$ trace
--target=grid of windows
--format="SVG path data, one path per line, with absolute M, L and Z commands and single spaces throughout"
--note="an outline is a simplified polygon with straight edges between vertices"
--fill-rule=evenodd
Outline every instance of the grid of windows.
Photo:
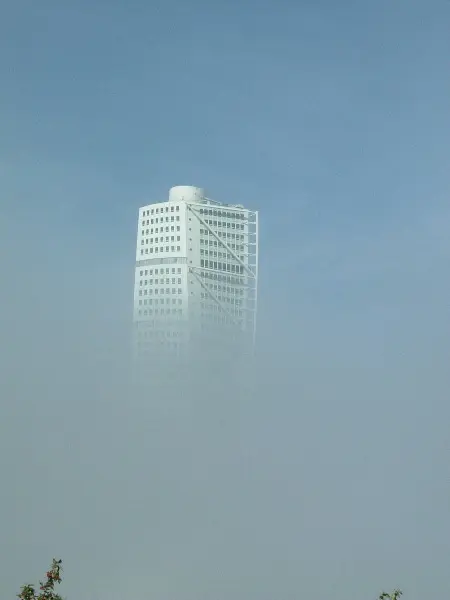
M 246 329 L 247 307 L 249 296 L 249 279 L 244 266 L 248 265 L 249 221 L 247 211 L 236 212 L 230 208 L 202 207 L 198 211 L 201 219 L 199 232 L 200 260 L 200 274 L 202 285 L 200 300 L 201 327 L 205 332 L 212 326 L 227 326 L 231 323 L 242 329 Z
M 186 338 L 186 329 L 180 326 L 180 322 L 176 319 L 166 320 L 168 319 L 160 320 L 156 317 L 144 320 L 136 323 L 136 340 L 138 356 L 144 357 L 155 352 L 159 352 L 162 350 L 173 350 L 178 351 Z
M 139 316 L 156 316 L 154 317 L 163 316 L 170 316 L 179 318 L 183 316 L 183 309 L 178 307 L 179 308 L 170 307 L 166 305 L 165 309 L 163 306 L 155 307 L 150 307 L 137 310 Z M 163 303 L 163 299 L 159 302 Z M 168 302 L 168 299 L 165 300 Z M 155 299 L 155 303 L 157 302 Z
M 180 215 L 175 213 L 180 213 L 180 207 L 177 205 L 147 209 L 143 209 L 141 214 L 139 238 L 140 238 L 140 256 L 157 255 L 170 253 L 181 252 L 181 233 Z
M 227 259 L 228 260 L 234 260 L 234 256 L 228 252 L 226 246 L 232 250 L 235 254 L 241 253 L 239 257 L 242 262 L 245 258 L 244 251 L 245 253 L 245 238 L 244 234 L 238 234 L 234 232 L 223 232 L 219 230 L 215 231 L 216 235 L 218 236 L 219 240 L 207 229 L 200 228 L 200 255 Z
M 225 263 L 218 261 L 209 260 L 201 259 L 200 262 L 200 266 L 203 268 L 233 273 L 242 274 L 244 273 L 244 269 L 243 265 Z
M 179 212 L 181 206 L 177 205 L 171 205 L 170 207 L 168 206 L 153 208 L 149 209 L 145 207 L 142 211 L 142 217 L 146 217 L 155 215 L 156 214 L 162 214 L 172 212 Z
M 255 282 L 256 278 L 255 258 L 257 247 L 257 213 L 246 210 L 240 205 L 217 204 L 204 198 L 202 202 L 181 201 L 179 205 L 171 202 L 141 208 L 139 212 L 135 291 L 135 324 L 147 325 L 149 329 L 136 335 L 138 346 L 144 348 L 162 344 L 175 348 L 184 340 L 193 339 L 194 331 L 216 331 L 224 325 L 233 325 L 230 329 L 232 337 L 253 327 L 256 302 Z
M 138 296 L 138 316 L 144 316 L 173 315 L 178 317 L 183 315 L 183 300 L 180 296 L 183 294 L 182 281 L 182 271 L 181 267 L 157 267 L 148 269 L 140 269 L 139 273 L 139 277 L 136 282 L 139 288 L 137 292 Z
M 140 269 L 138 278 L 136 272 L 137 299 L 137 304 L 138 308 L 137 313 L 140 317 L 146 317 L 168 315 L 179 317 L 183 315 L 183 302 L 182 271 L 181 267 L 156 267 L 154 268 Z
M 247 295 L 247 290 L 243 278 L 229 275 L 225 275 L 215 272 L 201 271 L 201 276 L 202 284 L 201 301 L 200 305 L 201 309 L 202 320 L 225 324 L 230 322 L 229 316 L 231 315 L 236 323 L 242 324 Z M 226 314 L 219 315 L 223 312 L 215 300 L 215 297 L 226 309 Z
M 204 218 L 205 222 L 212 226 L 218 227 L 225 227 L 235 229 L 244 229 L 244 223 L 238 223 L 235 221 L 245 221 L 246 217 L 246 212 L 231 212 L 228 210 L 220 210 L 208 208 L 200 208 L 200 214 L 204 217 L 208 217 L 212 216 L 216 218 L 212 220 Z M 217 218 L 221 219 L 223 218 L 230 219 L 233 221 L 227 221 L 221 223 L 217 221 Z
M 238 212 L 222 209 L 201 207 L 199 211 L 200 217 L 207 227 L 201 224 L 199 231 L 200 261 L 200 267 L 206 269 L 217 270 L 229 273 L 244 274 L 244 265 L 247 261 L 248 233 L 248 216 L 246 211 Z

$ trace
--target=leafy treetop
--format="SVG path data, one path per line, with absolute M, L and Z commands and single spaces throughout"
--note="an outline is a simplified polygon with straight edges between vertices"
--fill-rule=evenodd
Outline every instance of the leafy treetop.
M 26 585 L 21 588 L 21 592 L 18 595 L 19 600 L 63 600 L 61 596 L 54 591 L 56 584 L 61 584 L 62 560 L 53 559 L 51 568 L 46 574 L 46 582 L 40 582 L 39 592 L 35 592 L 35 587 L 31 585 Z M 400 596 L 402 595 L 402 590 L 397 589 L 390 593 L 384 592 L 380 594 L 378 600 L 400 600 Z
M 62 561 L 60 560 L 53 559 L 52 565 L 50 569 L 46 574 L 46 582 L 40 582 L 39 592 L 36 591 L 34 586 L 29 584 L 22 587 L 21 591 L 18 595 L 19 600 L 62 600 L 62 597 L 54 591 L 56 584 L 61 583 Z
M 397 589 L 392 592 L 391 594 L 384 592 L 380 595 L 378 600 L 399 600 L 400 596 L 402 595 L 402 591 L 398 589 Z

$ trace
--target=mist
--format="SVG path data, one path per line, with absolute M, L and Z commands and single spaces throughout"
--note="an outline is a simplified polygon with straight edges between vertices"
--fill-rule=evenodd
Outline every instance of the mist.
M 52 199 L 38 207 L 24 193 L 19 210 L 4 202 L 2 211 L 1 424 L 2 494 L 1 595 L 12 598 L 24 582 L 38 578 L 54 555 L 65 560 L 64 594 L 79 600 L 146 596 L 196 598 L 299 596 L 322 597 L 373 597 L 381 587 L 401 585 L 413 600 L 430 589 L 447 589 L 445 558 L 448 547 L 448 395 L 449 323 L 447 317 L 448 282 L 439 276 L 449 257 L 440 232 L 445 214 L 428 222 L 411 220 L 401 237 L 378 232 L 372 243 L 347 238 L 331 246 L 335 264 L 320 275 L 326 252 L 310 254 L 307 240 L 300 244 L 295 272 L 304 275 L 302 295 L 289 286 L 292 264 L 279 273 L 262 259 L 258 345 L 255 360 L 239 370 L 227 366 L 226 355 L 216 371 L 208 362 L 190 365 L 190 377 L 173 378 L 170 364 L 149 382 L 148 389 L 135 390 L 130 379 L 133 255 L 133 225 L 137 211 L 129 210 L 120 237 L 104 237 L 101 250 L 93 230 L 66 220 L 71 205 L 56 213 Z M 333 302 L 326 301 L 333 286 Z
M 405 600 L 449 597 L 450 528 L 449 406 L 450 373 L 448 148 L 450 87 L 447 75 L 449 3 L 435 2 L 432 10 L 420 1 L 367 4 L 319 2 L 267 6 L 200 3 L 152 8 L 133 2 L 59 4 L 19 0 L 4 9 L 0 21 L 0 411 L 0 598 L 13 600 L 23 584 L 40 580 L 54 556 L 63 560 L 62 596 L 70 600 L 113 600 L 149 598 L 172 600 L 375 599 L 382 589 L 402 588 Z M 171 363 L 151 371 L 147 388 L 132 385 L 131 357 L 135 239 L 139 206 L 166 199 L 169 187 L 180 184 L 205 187 L 210 197 L 225 202 L 240 202 L 260 212 L 260 271 L 257 345 L 255 358 L 238 366 L 226 356 L 194 360 L 176 377 Z

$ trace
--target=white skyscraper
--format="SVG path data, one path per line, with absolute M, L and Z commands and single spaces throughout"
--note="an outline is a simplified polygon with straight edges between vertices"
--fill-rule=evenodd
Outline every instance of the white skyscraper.
M 189 186 L 178 186 L 170 189 L 168 201 L 151 204 L 140 208 L 137 237 L 134 301 L 134 341 L 135 357 L 139 362 L 169 355 L 183 356 L 186 352 L 192 357 L 214 348 L 235 353 L 239 348 L 250 353 L 254 344 L 256 328 L 258 269 L 258 213 L 247 209 L 239 204 L 223 204 L 207 198 L 201 188 Z

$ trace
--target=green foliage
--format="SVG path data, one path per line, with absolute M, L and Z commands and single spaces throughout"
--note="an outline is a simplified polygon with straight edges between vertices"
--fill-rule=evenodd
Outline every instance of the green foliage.
M 22 587 L 21 591 L 18 595 L 19 600 L 62 600 L 62 597 L 54 591 L 56 585 L 61 583 L 62 561 L 60 560 L 53 559 L 52 565 L 50 569 L 46 574 L 46 582 L 40 582 L 39 592 L 36 592 L 35 587 L 29 584 Z
M 61 584 L 62 561 L 60 560 L 53 559 L 52 565 L 50 569 L 46 574 L 46 582 L 40 582 L 39 594 L 35 591 L 35 587 L 31 585 L 26 585 L 21 588 L 21 592 L 18 595 L 19 600 L 63 600 L 61 596 L 54 591 L 56 584 Z M 397 589 L 390 593 L 384 592 L 380 594 L 378 600 L 399 600 L 402 595 L 402 590 Z
M 402 595 L 402 591 L 398 589 L 397 589 L 390 593 L 391 594 L 385 592 L 381 593 L 378 600 L 399 600 L 400 596 Z

